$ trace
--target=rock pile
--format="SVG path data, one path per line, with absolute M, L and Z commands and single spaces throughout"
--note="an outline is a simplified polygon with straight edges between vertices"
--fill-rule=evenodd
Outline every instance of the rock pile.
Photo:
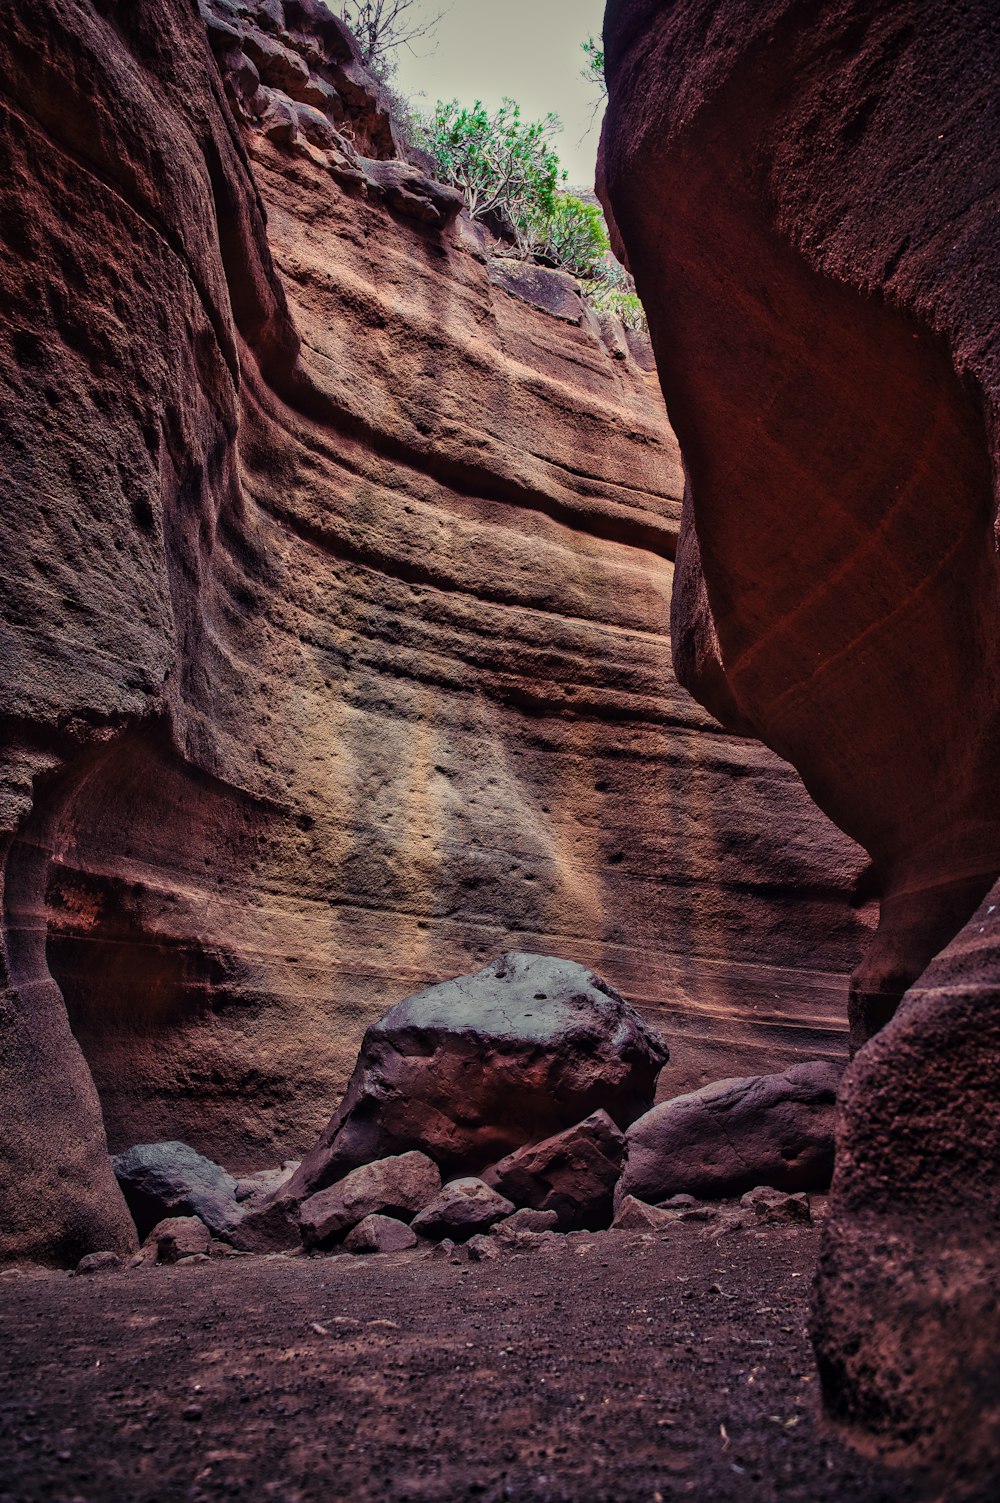
M 435 1242 L 446 1255 L 479 1259 L 540 1246 L 551 1234 L 603 1230 L 662 1232 L 676 1223 L 703 1223 L 710 1236 L 759 1225 L 794 1225 L 811 1219 L 806 1190 L 826 1190 L 833 1163 L 833 1118 L 838 1068 L 823 1062 L 798 1065 L 778 1075 L 723 1081 L 654 1107 L 651 1099 L 668 1049 L 605 981 L 569 961 L 510 953 L 474 975 L 429 988 L 399 1004 L 368 1031 L 344 1101 L 313 1151 L 301 1162 L 238 1179 L 181 1143 L 142 1144 L 115 1158 L 114 1168 L 145 1242 L 138 1261 L 172 1262 L 237 1249 L 397 1253 Z
M 411 1150 L 427 1152 L 447 1175 L 476 1174 L 523 1145 L 537 1143 L 602 1110 L 623 1130 L 651 1108 L 660 1071 L 670 1055 L 663 1041 L 608 983 L 574 962 L 533 954 L 507 953 L 475 974 L 437 984 L 401 1002 L 367 1031 L 343 1103 L 284 1190 L 287 1199 L 301 1201 L 364 1163 Z

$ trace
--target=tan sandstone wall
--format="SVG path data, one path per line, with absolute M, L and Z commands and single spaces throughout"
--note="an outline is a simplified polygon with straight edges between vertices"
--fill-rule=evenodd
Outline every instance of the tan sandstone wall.
M 753 742 L 724 731 L 677 686 L 670 663 L 669 602 L 683 478 L 646 348 L 599 324 L 559 273 L 528 288 L 488 261 L 481 234 L 378 187 L 376 162 L 353 178 L 340 156 L 274 124 L 281 98 L 237 106 L 237 52 L 180 0 L 148 0 L 110 21 L 98 4 L 29 0 L 2 26 L 0 127 L 7 143 L 0 232 L 4 535 L 4 1028 L 0 1086 L 21 1134 L 0 1175 L 12 1248 L 37 1246 L 39 1203 L 74 1247 L 118 1213 L 103 1165 L 102 1112 L 111 1146 L 176 1136 L 240 1169 L 304 1150 L 340 1095 L 366 1024 L 418 984 L 470 969 L 505 947 L 549 952 L 592 964 L 635 1002 L 671 1043 L 663 1091 L 844 1050 L 844 975 L 856 961 L 871 903 L 859 851 L 815 811 L 790 767 Z M 382 159 L 393 149 L 384 112 L 339 38 L 289 6 L 271 41 L 310 62 L 305 89 L 334 78 L 356 114 L 356 144 Z M 52 1162 L 76 1165 L 55 1187 Z

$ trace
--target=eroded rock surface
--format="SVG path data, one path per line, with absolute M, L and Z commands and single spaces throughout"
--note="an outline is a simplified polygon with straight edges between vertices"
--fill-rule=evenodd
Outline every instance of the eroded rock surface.
M 366 1027 L 392 999 L 511 947 L 563 953 L 603 972 L 674 1041 L 675 1090 L 726 1074 L 738 1054 L 762 1070 L 843 1047 L 840 976 L 856 961 L 870 897 L 857 850 L 817 816 L 790 769 L 692 704 L 671 678 L 667 621 L 681 489 L 677 452 L 642 342 L 611 338 L 558 277 L 492 273 L 483 238 L 396 148 L 384 100 L 330 13 L 304 0 L 208 5 L 209 29 L 189 0 L 120 5 L 23 0 L 0 20 L 0 329 L 2 538 L 0 1096 L 11 1149 L 0 1170 L 0 1254 L 76 1260 L 89 1250 L 130 1249 L 133 1232 L 106 1158 L 139 1141 L 181 1138 L 240 1175 L 307 1149 L 342 1092 Z
M 1000 238 L 994 197 L 1000 166 L 996 6 L 980 0 L 943 12 L 929 0 L 831 0 L 812 8 L 781 0 L 695 0 L 676 6 L 611 0 L 605 32 L 610 98 L 604 145 L 605 184 L 649 317 L 668 408 L 684 452 L 687 483 L 671 621 L 680 679 L 727 725 L 752 731 L 796 765 L 819 805 L 872 854 L 883 896 L 878 936 L 853 978 L 852 1035 L 862 1049 L 846 1081 L 839 1155 L 820 1274 L 815 1332 L 829 1406 L 867 1438 L 944 1474 L 947 1496 L 997 1487 L 1000 1331 L 995 1300 L 997 1188 L 995 1126 L 1000 1117 L 1000 1075 L 996 1021 L 1000 958 L 995 912 L 1000 839 L 996 797 L 1000 719 L 1000 578 L 995 537 L 1000 446 Z

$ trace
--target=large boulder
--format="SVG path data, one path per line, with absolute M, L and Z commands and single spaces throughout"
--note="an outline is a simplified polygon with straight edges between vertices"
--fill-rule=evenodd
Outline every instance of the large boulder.
M 244 1214 L 236 1198 L 237 1181 L 221 1167 L 181 1141 L 137 1145 L 113 1158 L 114 1172 L 141 1237 L 145 1237 L 158 1222 L 169 1217 L 197 1216 L 216 1235 L 224 1236 L 232 1232 Z
M 303 1198 L 343 1177 L 358 1165 L 412 1149 L 425 1149 L 447 1174 L 475 1173 L 527 1142 L 537 1142 L 602 1108 L 623 1128 L 649 1108 L 668 1049 L 660 1038 L 605 980 L 572 961 L 511 952 L 472 975 L 435 985 L 401 1002 L 367 1032 L 344 1101 L 285 1189 L 289 1198 Z
M 654 1204 L 682 1192 L 705 1198 L 724 1198 L 739 1195 L 763 1184 L 786 1191 L 827 1189 L 833 1172 L 835 1106 L 841 1068 L 824 1060 L 793 1066 L 780 1074 L 721 1081 L 656 1106 L 628 1129 L 625 1162 L 617 1193 L 618 1202 L 630 1195 Z
M 606 1228 L 612 1219 L 614 1193 L 625 1149 L 626 1138 L 605 1111 L 598 1111 L 573 1127 L 538 1144 L 523 1146 L 484 1173 L 483 1179 L 519 1207 L 556 1212 L 559 1231 Z
M 423 1153 L 412 1151 L 365 1164 L 348 1174 L 334 1186 L 308 1197 L 299 1208 L 298 1218 L 302 1236 L 307 1246 L 321 1246 L 337 1240 L 369 1216 L 380 1215 L 408 1221 L 441 1190 L 441 1177 L 436 1165 Z

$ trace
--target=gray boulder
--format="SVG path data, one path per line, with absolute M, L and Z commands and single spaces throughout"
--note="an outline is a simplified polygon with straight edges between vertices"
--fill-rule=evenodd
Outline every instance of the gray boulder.
M 423 1152 L 411 1151 L 365 1164 L 348 1174 L 335 1185 L 307 1198 L 299 1208 L 298 1219 L 303 1241 L 310 1247 L 319 1247 L 336 1241 L 369 1216 L 380 1215 L 408 1221 L 441 1190 L 441 1176 L 437 1167 Z
M 344 1247 L 348 1252 L 360 1254 L 397 1252 L 407 1250 L 417 1245 L 417 1237 L 406 1223 L 393 1217 L 373 1214 L 358 1223 L 348 1234 L 344 1242 Z
M 141 1239 L 158 1223 L 167 1217 L 198 1216 L 216 1235 L 225 1236 L 235 1228 L 244 1213 L 236 1198 L 237 1181 L 222 1168 L 182 1142 L 169 1141 L 136 1146 L 116 1156 L 112 1161 L 113 1169 Z
M 456 1242 L 462 1242 L 477 1234 L 486 1233 L 497 1222 L 511 1215 L 515 1208 L 512 1203 L 476 1177 L 464 1177 L 451 1182 L 415 1217 L 412 1225 L 415 1233 L 434 1240 L 449 1238 Z
M 449 1176 L 476 1173 L 523 1144 L 546 1139 L 602 1108 L 622 1128 L 651 1107 L 659 1073 L 669 1054 L 662 1040 L 606 982 L 574 962 L 513 952 L 473 975 L 435 985 L 400 1003 L 367 1031 L 344 1101 L 286 1188 L 289 1198 L 302 1199 L 330 1185 L 361 1164 L 416 1148 L 428 1152 Z
M 625 1163 L 616 1195 L 618 1205 L 628 1194 L 653 1204 L 684 1192 L 706 1199 L 732 1198 L 761 1185 L 790 1192 L 827 1189 L 833 1170 L 836 1096 L 842 1068 L 832 1062 L 811 1062 L 791 1067 L 780 1074 L 722 1081 L 654 1107 L 627 1130 Z
M 538 1144 L 524 1146 L 484 1172 L 484 1181 L 518 1206 L 557 1213 L 559 1231 L 598 1230 L 608 1227 L 613 1214 L 613 1200 L 625 1147 L 625 1137 L 605 1111 L 598 1111 L 574 1126 Z

